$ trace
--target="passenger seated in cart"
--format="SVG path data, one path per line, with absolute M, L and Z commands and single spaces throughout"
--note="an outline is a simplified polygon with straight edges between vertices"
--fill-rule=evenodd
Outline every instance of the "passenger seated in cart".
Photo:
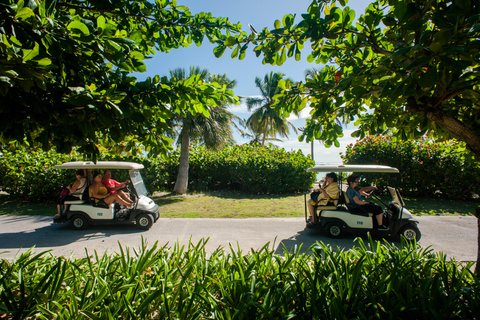
M 111 179 L 111 171 L 109 170 L 105 170 L 104 175 L 104 179 L 103 177 L 102 183 L 107 189 L 110 194 L 113 194 L 118 193 L 121 198 L 126 202 L 133 205 L 133 200 L 132 202 L 130 198 L 124 191 L 120 190 L 125 187 L 126 184 L 130 183 L 129 179 L 122 183 L 120 183 L 113 179 Z
M 102 176 L 100 172 L 96 171 L 93 174 L 94 183 L 89 190 L 89 194 L 91 199 L 93 198 L 96 204 L 101 206 L 102 204 L 109 205 L 115 201 L 120 204 L 121 204 L 130 209 L 132 208 L 132 204 L 125 201 L 120 197 L 118 193 L 114 194 L 109 194 L 107 189 L 102 183 Z
M 359 177 L 355 175 L 351 175 L 347 178 L 348 188 L 346 193 L 350 202 L 348 206 L 349 211 L 354 213 L 358 213 L 364 215 L 368 214 L 370 216 L 375 215 L 378 225 L 378 229 L 383 230 L 389 229 L 383 225 L 383 211 L 381 207 L 373 203 L 363 200 L 361 196 L 370 197 L 366 192 L 378 189 L 374 186 L 364 187 L 357 190 L 354 188 L 358 187 Z
M 57 214 L 54 218 L 55 220 L 62 218 L 62 213 L 61 207 L 65 201 L 69 201 L 78 200 L 81 198 L 82 194 L 87 182 L 84 176 L 84 170 L 77 170 L 75 174 L 76 177 L 76 181 L 72 183 L 62 191 L 61 195 L 57 204 Z
M 313 191 L 319 191 L 318 199 L 315 201 L 311 199 L 308 200 L 308 206 L 310 214 L 310 219 L 312 224 L 316 224 L 317 222 L 316 206 L 322 206 L 327 205 L 330 200 L 335 200 L 339 198 L 340 191 L 339 187 L 337 183 L 338 179 L 336 174 L 333 172 L 331 172 L 326 174 L 325 180 L 321 186 L 319 181 L 319 188 L 314 189 Z

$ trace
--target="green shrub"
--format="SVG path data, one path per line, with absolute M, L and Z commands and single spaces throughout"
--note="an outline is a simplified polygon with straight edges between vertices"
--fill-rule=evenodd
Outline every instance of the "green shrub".
M 266 244 L 262 249 L 244 254 L 238 249 L 218 249 L 211 253 L 206 252 L 204 239 L 195 245 L 191 243 L 186 247 L 175 245 L 173 249 L 154 245 L 149 249 L 145 244 L 133 252 L 120 246 L 120 253 L 79 259 L 56 258 L 46 253 L 34 255 L 30 252 L 20 255 L 14 261 L 0 260 L 0 317 L 11 319 L 264 319 L 476 319 L 480 313 L 480 281 L 470 270 L 472 264 L 461 265 L 454 260 L 447 261 L 444 255 L 436 255 L 429 249 L 423 249 L 414 245 L 397 246 L 370 241 L 365 245 L 360 238 L 358 247 L 345 252 L 320 243 L 311 247 L 308 254 L 301 254 L 297 251 L 284 252 L 284 256 L 277 255 Z
M 288 152 L 283 149 L 247 145 L 245 146 L 233 146 L 214 152 L 201 147 L 192 148 L 190 152 L 189 191 L 234 190 L 250 193 L 287 193 L 307 190 L 313 183 L 315 177 L 313 173 L 307 173 L 306 169 L 313 165 L 313 161 L 298 151 Z M 64 162 L 79 160 L 79 155 L 75 153 L 67 155 L 59 154 L 53 151 L 30 150 L 27 152 L 19 150 L 13 152 L 6 151 L 0 154 L 0 187 L 14 197 L 30 201 L 54 201 L 59 195 L 61 189 L 76 179 L 72 170 L 54 170 L 53 166 Z M 107 160 L 130 161 L 143 164 L 142 176 L 147 188 L 151 192 L 163 190 L 173 190 L 178 170 L 180 150 L 175 150 L 166 159 L 135 156 L 120 156 L 106 155 L 100 156 L 97 160 Z M 126 172 L 122 171 L 112 172 L 114 180 L 122 181 L 128 179 Z
M 239 146 L 230 146 L 218 151 L 211 151 L 199 146 L 190 149 L 189 174 L 189 190 L 193 191 L 222 190 L 236 190 L 247 193 L 279 193 L 302 192 L 313 186 L 315 174 L 306 172 L 306 169 L 313 166 L 314 162 L 300 151 L 287 152 L 283 149 L 276 149 L 272 147 L 262 147 L 258 145 L 243 145 Z M 176 150 L 164 163 L 157 163 L 157 167 L 163 167 L 168 174 L 169 180 L 165 181 L 166 190 L 172 190 L 177 177 L 180 150 Z
M 350 144 L 342 157 L 345 164 L 377 164 L 393 166 L 399 169 L 400 174 L 361 174 L 370 183 L 375 183 L 379 186 L 392 185 L 400 189 L 404 195 L 416 197 L 437 197 L 463 200 L 472 198 L 472 194 L 480 192 L 477 178 L 480 174 L 480 168 L 478 164 L 465 149 L 462 144 L 455 141 L 436 143 L 425 141 L 393 141 L 387 136 L 370 136 L 358 141 L 355 145 Z
M 78 155 L 74 153 L 66 155 L 57 153 L 53 151 L 47 152 L 41 150 L 33 149 L 25 151 L 21 150 L 13 151 L 3 150 L 0 156 L 0 186 L 2 190 L 7 192 L 13 197 L 31 201 L 44 202 L 51 201 L 59 196 L 61 189 L 76 179 L 73 171 L 71 172 L 62 171 L 53 169 L 53 166 L 64 162 L 77 160 Z

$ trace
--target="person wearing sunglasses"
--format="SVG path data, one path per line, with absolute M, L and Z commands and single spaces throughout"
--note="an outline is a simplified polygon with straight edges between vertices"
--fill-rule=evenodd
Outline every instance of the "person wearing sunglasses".
M 374 186 L 370 186 L 361 188 L 358 188 L 359 181 L 359 177 L 355 175 L 351 175 L 347 178 L 348 188 L 346 193 L 350 202 L 348 208 L 350 212 L 364 215 L 368 214 L 368 216 L 375 216 L 377 221 L 379 230 L 388 230 L 387 226 L 383 226 L 383 211 L 380 206 L 368 201 L 363 200 L 361 196 L 367 197 L 371 196 L 367 192 L 378 189 Z

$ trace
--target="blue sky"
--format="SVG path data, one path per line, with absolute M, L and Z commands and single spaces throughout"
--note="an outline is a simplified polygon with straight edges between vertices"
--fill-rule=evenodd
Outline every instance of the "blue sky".
M 302 61 L 289 59 L 281 66 L 262 65 L 262 58 L 258 57 L 249 49 L 244 60 L 232 59 L 230 55 L 232 51 L 227 49 L 221 58 L 216 58 L 213 54 L 213 47 L 206 39 L 201 47 L 192 46 L 173 50 L 169 53 L 157 53 L 150 59 L 146 61 L 147 69 L 145 73 L 134 75 L 140 80 L 157 75 L 167 75 L 170 70 L 181 67 L 187 69 L 193 65 L 208 69 L 211 73 L 220 74 L 226 73 L 229 78 L 237 80 L 237 85 L 234 89 L 235 94 L 242 97 L 246 97 L 259 95 L 259 90 L 255 86 L 254 80 L 257 76 L 262 78 L 269 72 L 280 72 L 295 81 L 304 80 L 305 71 L 314 67 L 319 68 L 323 66 L 309 63 L 305 60 L 309 52 L 307 45 L 302 52 Z M 285 14 L 296 14 L 295 22 L 301 21 L 301 14 L 306 12 L 311 1 L 307 0 L 244 0 L 240 1 L 224 0 L 177 0 L 177 5 L 183 5 L 190 8 L 192 14 L 200 12 L 211 12 L 214 17 L 226 17 L 233 23 L 240 22 L 244 31 L 251 33 L 247 24 L 251 24 L 258 32 L 265 27 L 273 29 L 274 20 L 281 20 Z M 340 140 L 341 148 L 326 148 L 317 141 L 314 146 L 314 158 L 316 163 L 342 164 L 339 154 L 345 150 L 346 145 L 356 141 L 349 136 L 353 129 L 349 127 L 344 130 L 345 137 Z M 278 146 L 287 150 L 296 150 L 301 149 L 304 154 L 310 155 L 311 147 L 309 143 L 299 141 L 294 133 L 288 139 L 282 138 L 282 142 L 275 142 Z M 351 0 L 349 6 L 355 10 L 357 18 L 370 2 L 366 0 Z M 243 102 L 240 106 L 232 106 L 231 111 L 240 117 L 245 119 L 250 116 Z M 299 118 L 288 119 L 298 128 L 304 126 L 309 111 L 305 109 Z M 236 133 L 235 138 L 239 144 L 247 142 Z

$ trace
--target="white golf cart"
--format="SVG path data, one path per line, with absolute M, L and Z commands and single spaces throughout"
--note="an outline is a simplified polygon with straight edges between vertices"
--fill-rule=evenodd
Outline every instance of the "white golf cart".
M 317 224 L 308 223 L 307 194 L 305 196 L 305 217 L 307 224 L 307 228 L 319 228 L 324 229 L 328 236 L 334 238 L 339 238 L 347 231 L 355 234 L 369 232 L 375 235 L 404 237 L 407 241 L 420 240 L 421 234 L 417 226 L 418 222 L 404 206 L 405 204 L 398 190 L 391 187 L 387 187 L 389 193 L 392 199 L 387 205 L 378 197 L 373 194 L 371 195 L 384 206 L 384 224 L 388 226 L 388 230 L 377 230 L 374 225 L 374 217 L 368 214 L 362 215 L 348 211 L 349 200 L 345 193 L 347 186 L 342 186 L 342 174 L 360 173 L 364 172 L 377 173 L 399 173 L 398 169 L 389 166 L 369 165 L 320 165 L 307 169 L 308 172 L 334 172 L 339 173 L 339 184 L 341 191 L 340 198 L 324 206 L 313 206 L 318 217 Z
M 76 229 L 83 229 L 87 228 L 89 224 L 93 225 L 106 224 L 130 224 L 135 223 L 139 228 L 147 230 L 160 218 L 159 206 L 149 197 L 139 170 L 144 168 L 144 165 L 130 162 L 108 161 L 99 161 L 95 163 L 88 161 L 77 161 L 75 162 L 69 162 L 54 166 L 55 169 L 83 169 L 92 171 L 97 170 L 102 172 L 105 170 L 127 170 L 129 178 L 131 182 L 131 187 L 126 187 L 125 191 L 135 203 L 132 209 L 128 209 L 122 208 L 114 202 L 109 205 L 97 205 L 89 196 L 89 184 L 85 187 L 79 200 L 65 201 L 61 207 L 62 217 L 59 219 L 54 219 L 54 223 L 63 222 L 69 222 Z

